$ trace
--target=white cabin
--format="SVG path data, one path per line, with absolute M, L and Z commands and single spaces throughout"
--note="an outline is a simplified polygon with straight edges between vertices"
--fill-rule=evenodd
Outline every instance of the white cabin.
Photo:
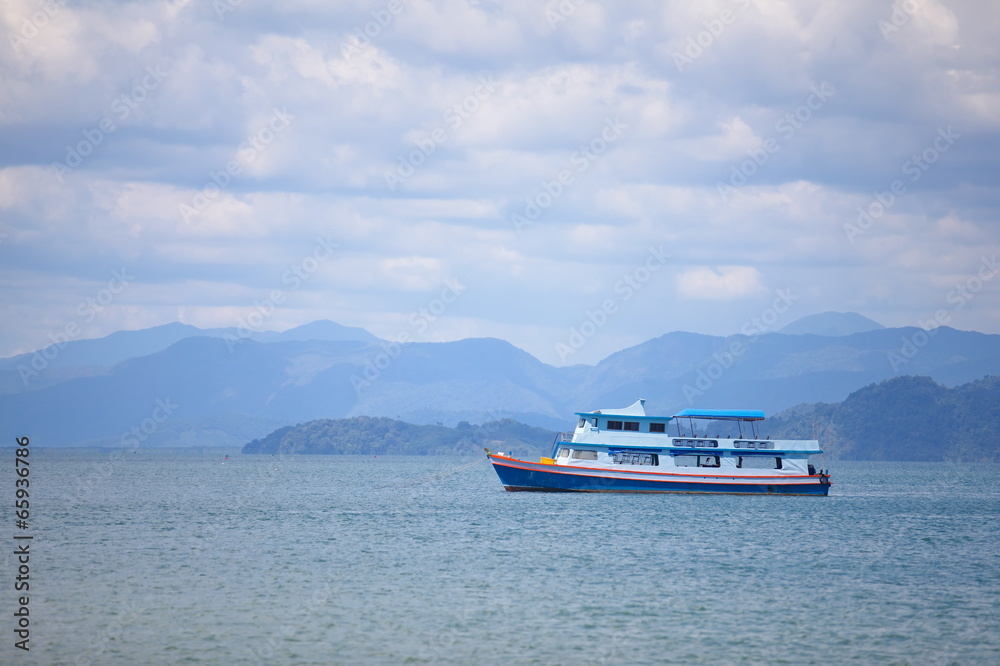
M 552 456 L 556 465 L 639 470 L 643 471 L 721 476 L 795 476 L 816 474 L 808 457 L 822 453 L 818 440 L 775 440 L 759 434 L 757 425 L 764 420 L 764 412 L 755 410 L 684 410 L 673 416 L 646 416 L 643 399 L 625 408 L 578 412 L 579 421 L 573 433 L 560 433 L 553 447 Z M 707 433 L 698 424 L 714 429 Z

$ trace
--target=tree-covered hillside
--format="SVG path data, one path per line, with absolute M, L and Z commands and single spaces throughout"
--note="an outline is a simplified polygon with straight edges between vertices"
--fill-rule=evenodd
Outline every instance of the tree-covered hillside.
M 902 376 L 867 386 L 849 395 L 843 402 L 800 405 L 766 420 L 760 434 L 773 439 L 818 439 L 828 456 L 832 459 L 965 462 L 1000 461 L 1000 377 L 989 377 L 954 388 L 947 388 L 926 377 Z M 480 454 L 484 446 L 521 457 L 547 456 L 556 433 L 507 419 L 476 426 L 463 421 L 454 428 L 437 425 L 415 425 L 383 416 L 317 420 L 279 429 L 244 446 L 243 453 L 368 454 Z
M 954 388 L 947 388 L 926 377 L 902 376 L 867 386 L 849 395 L 843 402 L 832 404 L 821 403 L 794 407 L 767 421 L 765 428 L 772 438 L 817 438 L 829 457 L 853 460 L 894 460 L 963 462 L 1000 461 L 1000 377 L 992 376 Z
M 399 454 L 418 455 L 482 453 L 483 447 L 528 456 L 548 454 L 556 433 L 544 429 L 525 425 L 510 418 L 475 426 L 463 421 L 454 428 L 437 425 L 415 425 L 384 417 L 362 417 L 340 419 L 323 419 L 278 429 L 261 439 L 255 439 L 243 447 L 243 454 L 303 453 L 308 454 Z

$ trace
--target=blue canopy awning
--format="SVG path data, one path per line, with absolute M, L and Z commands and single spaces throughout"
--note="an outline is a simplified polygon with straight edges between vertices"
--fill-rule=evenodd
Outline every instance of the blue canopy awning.
M 765 417 L 763 410 L 715 410 L 685 409 L 672 418 L 692 418 L 718 420 L 733 420 L 756 421 L 763 420 Z

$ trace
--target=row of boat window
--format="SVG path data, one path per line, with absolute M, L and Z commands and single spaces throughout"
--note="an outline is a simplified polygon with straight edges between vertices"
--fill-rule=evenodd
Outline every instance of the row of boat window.
M 752 441 L 738 440 L 734 442 L 734 448 L 761 449 L 774 449 L 774 443 L 769 441 Z
M 781 457 L 761 456 L 737 456 L 736 468 L 753 469 L 782 469 L 782 461 Z M 717 455 L 679 455 L 674 457 L 675 466 L 682 467 L 712 467 L 716 468 L 721 466 L 721 457 Z
M 605 428 L 609 430 L 639 432 L 641 427 L 639 422 L 608 420 Z M 734 444 L 734 448 L 763 449 L 774 449 L 774 442 L 738 440 Z M 718 442 L 714 440 L 684 439 L 686 440 L 675 440 L 675 445 L 698 447 L 718 447 Z M 649 433 L 666 433 L 666 423 L 649 422 Z M 587 419 L 581 418 L 577 426 L 582 427 L 587 423 Z M 593 427 L 598 427 L 598 419 L 593 418 Z
M 650 453 L 625 451 L 610 451 L 612 459 L 615 464 L 647 465 L 659 466 L 659 455 Z M 721 455 L 702 455 L 682 454 L 673 456 L 674 465 L 678 467 L 706 467 L 717 468 L 721 466 Z M 777 456 L 736 456 L 736 467 L 747 469 L 782 469 L 782 459 Z M 598 452 L 593 450 L 560 448 L 556 457 L 563 458 L 569 457 L 579 460 L 598 460 Z
M 699 439 L 674 439 L 672 443 L 675 446 L 699 448 L 718 448 L 719 445 L 717 440 Z M 733 444 L 734 448 L 757 449 L 774 449 L 774 442 L 768 441 L 759 441 L 737 440 Z
M 605 426 L 607 430 L 613 430 L 639 432 L 641 428 L 639 422 L 608 420 Z M 652 433 L 666 433 L 666 423 L 662 423 L 650 422 L 648 431 Z M 581 418 L 577 427 L 583 427 L 587 424 L 587 419 Z M 594 428 L 598 427 L 598 419 L 594 418 L 592 424 Z
M 672 444 L 676 446 L 695 447 L 718 448 L 718 440 L 686 439 L 675 439 Z

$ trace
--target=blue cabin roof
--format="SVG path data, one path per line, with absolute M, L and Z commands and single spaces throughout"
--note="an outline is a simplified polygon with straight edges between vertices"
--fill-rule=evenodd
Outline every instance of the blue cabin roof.
M 763 410 L 714 410 L 686 409 L 673 416 L 673 418 L 693 418 L 719 420 L 735 420 L 754 421 L 763 420 L 765 417 Z

